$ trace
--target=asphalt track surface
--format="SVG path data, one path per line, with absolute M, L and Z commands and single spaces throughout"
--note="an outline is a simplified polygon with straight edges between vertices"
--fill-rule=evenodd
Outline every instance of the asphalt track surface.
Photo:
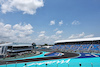
M 79 54 L 75 53 L 63 52 L 65 54 L 62 56 L 58 56 L 48 57 L 38 58 L 34 58 L 28 59 L 18 60 L 6 61 L 0 61 L 0 65 L 11 64 L 20 63 L 31 62 L 42 61 L 49 60 L 60 59 L 67 58 L 71 58 L 79 56 Z

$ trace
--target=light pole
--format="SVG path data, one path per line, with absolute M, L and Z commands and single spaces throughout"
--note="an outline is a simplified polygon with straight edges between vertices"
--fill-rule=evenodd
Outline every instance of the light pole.
M 25 67 L 26 67 L 27 64 L 25 62 Z

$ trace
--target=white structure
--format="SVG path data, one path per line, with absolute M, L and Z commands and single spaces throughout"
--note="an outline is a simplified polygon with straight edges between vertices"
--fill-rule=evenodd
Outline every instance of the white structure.
M 31 51 L 32 49 L 32 45 L 30 44 L 22 44 L 10 43 L 3 43 L 5 44 L 0 44 L 0 55 L 5 56 L 7 55 L 7 52 L 16 52 L 27 51 Z
M 3 43 L 5 44 L 0 44 L 0 55 L 5 55 L 5 54 L 7 50 L 7 46 L 12 46 L 13 43 Z
M 92 41 L 98 41 L 100 44 L 100 37 L 96 37 L 92 38 L 87 38 L 75 39 L 65 40 L 61 40 L 55 41 L 55 43 L 59 43 L 70 42 L 87 42 L 85 41 L 89 42 L 88 41 L 94 42 Z
M 51 46 L 42 46 L 45 48 L 49 48 L 53 46 Z

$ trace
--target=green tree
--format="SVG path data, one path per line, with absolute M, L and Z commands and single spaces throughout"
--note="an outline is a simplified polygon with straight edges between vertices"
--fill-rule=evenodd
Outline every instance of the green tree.
M 48 46 L 48 44 L 43 44 L 46 46 Z

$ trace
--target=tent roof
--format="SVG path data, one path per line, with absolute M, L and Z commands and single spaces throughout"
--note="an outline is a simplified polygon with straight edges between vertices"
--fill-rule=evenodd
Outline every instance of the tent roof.
M 88 41 L 93 41 L 100 40 L 100 37 L 96 37 L 92 38 L 87 38 L 75 39 L 65 40 L 61 40 L 55 41 L 55 43 L 59 43 L 68 42 L 75 42 Z
M 18 44 L 10 43 L 6 43 L 4 44 L 0 44 L 0 46 L 11 46 L 15 47 L 26 46 L 33 46 L 30 44 Z
M 14 44 L 13 47 L 17 47 L 24 46 L 33 46 L 30 44 Z
M 0 44 L 0 46 L 9 46 L 7 45 L 11 46 L 14 44 L 12 43 L 3 43 L 5 44 Z

